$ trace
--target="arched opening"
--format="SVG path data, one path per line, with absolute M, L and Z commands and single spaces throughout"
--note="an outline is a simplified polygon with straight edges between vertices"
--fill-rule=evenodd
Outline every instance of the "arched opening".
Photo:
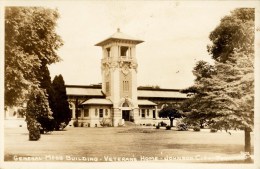
M 122 110 L 122 119 L 124 119 L 126 121 L 130 121 L 130 110 Z
M 122 107 L 129 107 L 129 104 L 125 101 L 122 105 Z
M 122 98 L 119 105 L 120 105 L 121 109 L 122 117 L 123 120 L 124 118 L 124 121 L 133 121 L 133 114 L 132 110 L 133 106 L 132 102 L 130 98 Z

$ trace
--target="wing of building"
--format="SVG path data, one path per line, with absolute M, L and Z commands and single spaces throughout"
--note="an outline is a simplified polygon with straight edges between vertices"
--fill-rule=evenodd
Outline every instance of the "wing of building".
M 176 107 L 186 99 L 187 99 L 187 95 L 180 92 L 180 90 L 172 89 L 164 89 L 149 87 L 137 87 L 137 107 L 134 107 L 130 98 L 126 97 L 122 98 L 117 106 L 117 108 L 120 112 L 120 114 L 117 118 L 119 119 L 117 126 L 122 124 L 126 121 L 130 121 L 135 123 L 139 125 L 156 125 L 164 119 L 159 118 L 158 113 L 164 106 L 170 105 Z M 102 91 L 102 84 L 98 85 L 81 86 L 77 85 L 66 85 L 66 90 L 70 104 L 70 108 L 72 113 L 73 121 L 77 119 L 84 126 L 94 127 L 102 125 L 102 121 L 106 121 L 108 123 L 112 126 L 113 122 L 115 107 L 113 103 Z M 134 111 L 137 110 L 137 114 L 138 115 L 134 116 Z

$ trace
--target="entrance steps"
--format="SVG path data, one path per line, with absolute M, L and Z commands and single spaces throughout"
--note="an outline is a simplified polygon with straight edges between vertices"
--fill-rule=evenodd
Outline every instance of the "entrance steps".
M 128 127 L 136 126 L 137 125 L 133 122 L 127 121 L 125 121 L 125 126 Z

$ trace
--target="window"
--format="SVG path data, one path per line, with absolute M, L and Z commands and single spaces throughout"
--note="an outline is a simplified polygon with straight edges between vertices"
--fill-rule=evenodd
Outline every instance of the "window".
M 124 92 L 128 92 L 129 90 L 129 81 L 123 81 L 123 90 Z
M 106 92 L 107 92 L 111 91 L 109 89 L 109 82 L 106 82 Z
M 103 118 L 103 109 L 99 109 L 99 117 L 102 118 Z
M 156 117 L 155 110 L 153 110 L 153 117 L 155 120 Z
M 105 114 L 107 117 L 108 115 L 108 109 L 106 109 Z
M 139 116 L 141 116 L 141 109 L 139 109 Z
M 110 57 L 110 48 L 106 48 L 107 52 L 107 56 Z
M 80 116 L 81 118 L 81 110 L 78 110 L 77 114 L 79 118 Z
M 145 118 L 145 109 L 140 110 L 142 111 L 142 118 Z
M 88 117 L 89 115 L 89 109 L 84 109 L 84 117 Z
M 95 116 L 98 116 L 98 109 L 95 109 Z
M 149 116 L 149 109 L 147 109 L 147 116 Z
M 128 52 L 128 47 L 124 46 L 121 46 L 120 50 L 121 48 L 120 52 L 121 56 L 127 56 Z

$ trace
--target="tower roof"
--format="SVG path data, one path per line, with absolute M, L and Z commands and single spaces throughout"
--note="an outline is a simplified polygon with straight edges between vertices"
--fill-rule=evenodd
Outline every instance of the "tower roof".
M 144 42 L 144 41 L 141 40 L 130 36 L 126 34 L 121 32 L 119 28 L 117 30 L 117 32 L 116 32 L 112 35 L 106 39 L 94 45 L 97 46 L 102 46 L 110 42 L 118 40 L 129 42 L 137 44 Z

